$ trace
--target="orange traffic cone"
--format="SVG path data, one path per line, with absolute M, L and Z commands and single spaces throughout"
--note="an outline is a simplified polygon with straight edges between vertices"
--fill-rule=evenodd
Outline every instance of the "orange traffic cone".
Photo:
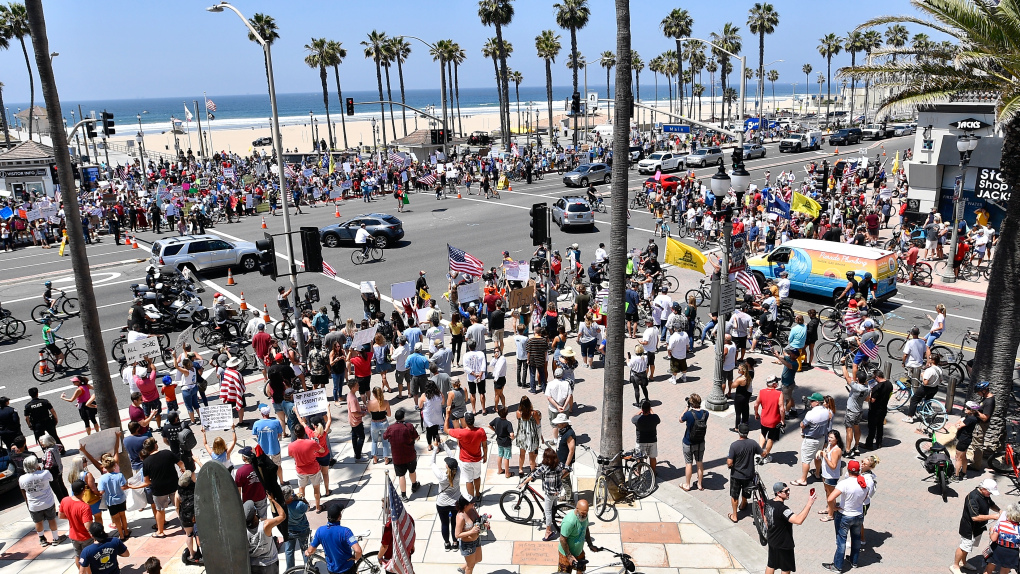
M 340 212 L 339 211 L 339 204 L 337 203 L 335 203 L 335 218 L 340 218 L 341 216 Z
M 137 240 L 137 236 L 133 236 L 132 241 L 132 249 L 138 249 L 139 247 Z
M 261 226 L 263 229 L 267 229 L 267 225 L 264 215 L 262 218 L 262 222 Z
M 512 192 L 512 185 L 508 183 L 508 187 L 507 191 L 510 192 Z
M 836 147 L 834 153 L 834 155 L 839 155 L 839 151 L 838 147 Z
M 48 363 L 45 359 L 44 353 L 41 349 L 39 352 L 39 363 L 38 372 L 41 376 L 47 374 L 48 370 Z
M 248 306 L 245 299 L 243 291 L 242 291 L 240 295 L 240 299 L 239 310 L 244 311 L 248 310 Z
M 227 285 L 231 286 L 236 284 L 232 275 L 232 268 L 228 268 L 228 272 Z
M 882 146 L 882 156 L 885 157 L 886 157 L 886 152 L 884 148 L 884 146 Z
M 267 305 L 265 304 L 264 303 L 263 321 L 268 324 L 270 321 L 270 317 L 268 311 Z
M 462 199 L 462 196 L 459 190 L 458 191 L 457 198 L 460 199 Z

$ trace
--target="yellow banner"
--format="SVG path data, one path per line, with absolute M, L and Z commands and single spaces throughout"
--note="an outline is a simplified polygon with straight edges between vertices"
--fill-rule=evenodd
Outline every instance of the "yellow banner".
M 899 151 L 897 151 L 894 160 L 893 166 L 892 168 L 893 174 L 897 173 L 899 171 L 900 155 Z
M 807 214 L 813 218 L 817 218 L 821 211 L 821 205 L 816 201 L 804 195 L 794 191 L 792 198 L 790 210 Z
M 679 267 L 699 272 L 705 274 L 704 267 L 707 261 L 705 255 L 695 248 L 682 243 L 676 239 L 668 238 L 665 256 L 665 262 Z

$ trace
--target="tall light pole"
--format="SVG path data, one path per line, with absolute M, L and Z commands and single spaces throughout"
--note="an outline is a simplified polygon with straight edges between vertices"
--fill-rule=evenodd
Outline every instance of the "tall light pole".
M 785 59 L 778 59 L 767 63 L 763 64 L 760 72 L 762 76 L 758 78 L 758 82 L 760 90 L 758 117 L 762 117 L 764 108 L 765 94 L 764 82 L 766 73 L 765 69 L 772 64 L 785 62 Z M 775 110 L 773 110 L 773 114 L 775 115 Z
M 735 54 L 713 43 L 702 39 L 694 38 L 685 38 L 681 40 L 686 42 L 695 41 L 711 46 L 717 50 L 739 60 L 740 64 L 740 72 L 738 77 L 740 81 L 739 87 L 738 124 L 735 131 L 739 133 L 739 148 L 742 154 L 745 130 L 744 125 L 746 77 L 745 73 L 746 65 L 746 57 Z M 725 93 L 723 97 L 725 101 Z
M 378 151 L 377 146 L 377 140 L 376 136 L 377 130 L 377 120 L 373 117 L 371 120 L 371 124 L 373 139 L 373 150 L 372 154 L 374 160 Z
M 433 50 L 437 50 L 436 45 L 428 42 L 418 37 L 409 35 L 403 35 L 396 38 L 408 38 L 416 40 L 424 44 Z M 443 128 L 444 134 L 449 134 L 447 122 L 446 108 L 444 105 L 443 114 Z M 442 143 L 443 156 L 449 161 L 449 155 L 447 149 L 447 144 L 446 137 L 444 137 Z M 445 73 L 443 60 L 440 58 L 440 67 L 441 77 Z
M 142 127 L 141 118 L 141 114 L 135 114 L 138 122 L 139 130 L 136 136 L 136 140 L 139 147 L 139 157 L 142 169 L 143 182 L 144 181 L 145 167 L 144 133 Z
M 963 193 L 966 173 L 972 153 L 979 143 L 980 137 L 969 132 L 957 138 L 957 147 L 960 154 L 960 168 L 961 172 L 958 183 L 954 188 L 953 207 L 953 224 L 948 262 L 941 277 L 942 283 L 954 283 L 956 279 L 953 264 L 956 254 L 958 238 L 959 221 L 964 204 Z
M 278 179 L 279 190 L 282 202 L 287 249 L 286 255 L 293 294 L 295 300 L 294 309 L 300 308 L 300 296 L 298 290 L 297 272 L 294 254 L 289 207 L 288 194 L 279 121 L 277 101 L 270 45 L 255 29 L 244 15 L 236 8 L 227 2 L 223 1 L 206 9 L 211 12 L 223 12 L 225 8 L 231 10 L 242 20 L 249 32 L 263 48 L 268 74 L 269 93 L 271 102 L 274 149 L 277 157 Z M 294 313 L 293 317 L 296 341 L 301 358 L 304 362 L 307 356 L 305 348 L 302 323 L 299 313 Z

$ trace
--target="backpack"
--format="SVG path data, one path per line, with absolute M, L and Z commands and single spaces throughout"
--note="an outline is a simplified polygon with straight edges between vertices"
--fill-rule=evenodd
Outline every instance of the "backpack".
M 704 417 L 700 417 L 694 413 L 694 423 L 689 434 L 689 441 L 693 444 L 700 444 L 704 442 L 707 434 L 707 421 L 709 416 L 708 412 L 704 412 Z
M 177 436 L 178 442 L 182 451 L 191 451 L 197 447 L 197 440 L 195 435 L 189 426 L 184 426 L 179 432 Z

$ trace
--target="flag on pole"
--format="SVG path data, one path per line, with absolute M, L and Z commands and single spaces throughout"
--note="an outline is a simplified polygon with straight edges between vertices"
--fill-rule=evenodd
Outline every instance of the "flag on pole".
M 331 278 L 336 278 L 337 274 L 334 268 L 331 267 L 328 263 L 324 261 L 322 265 L 323 265 L 323 274 Z
M 817 218 L 821 211 L 821 205 L 816 201 L 807 196 L 797 192 L 794 192 L 791 200 L 790 210 L 807 214 L 812 218 Z
M 394 151 L 390 151 L 388 157 L 389 161 L 393 163 L 399 167 L 403 165 L 404 159 L 403 157 Z
M 761 290 L 757 281 L 753 275 L 745 270 L 741 270 L 735 274 L 735 279 L 739 284 L 745 288 L 747 292 L 753 295 L 761 295 Z
M 193 117 L 191 113 L 186 104 L 184 106 L 186 121 L 188 122 L 192 121 Z
M 897 150 L 894 160 L 892 168 L 893 174 L 895 174 L 899 172 L 900 154 Z
M 474 276 L 481 277 L 483 273 L 484 269 L 482 261 L 460 249 L 453 247 L 448 244 L 449 260 L 449 265 L 451 270 L 466 273 Z
M 431 173 L 426 175 L 419 178 L 419 182 L 425 185 L 430 186 L 434 184 L 437 180 L 435 174 Z
M 331 176 L 334 172 L 336 167 L 336 163 L 334 155 L 331 152 L 330 157 L 328 172 Z
M 877 345 L 874 339 L 866 339 L 862 341 L 861 349 L 870 359 L 874 360 L 878 359 L 879 350 Z
M 207 111 L 212 112 L 213 112 L 217 111 L 217 107 L 213 100 L 206 100 L 206 107 Z
M 386 571 L 401 574 L 413 574 L 413 569 L 410 557 L 413 552 L 415 536 L 414 520 L 410 517 L 387 473 L 387 496 L 389 509 L 387 526 L 391 527 L 391 532 L 393 544 L 392 549 L 392 557 L 389 561 L 385 561 L 382 565 Z

